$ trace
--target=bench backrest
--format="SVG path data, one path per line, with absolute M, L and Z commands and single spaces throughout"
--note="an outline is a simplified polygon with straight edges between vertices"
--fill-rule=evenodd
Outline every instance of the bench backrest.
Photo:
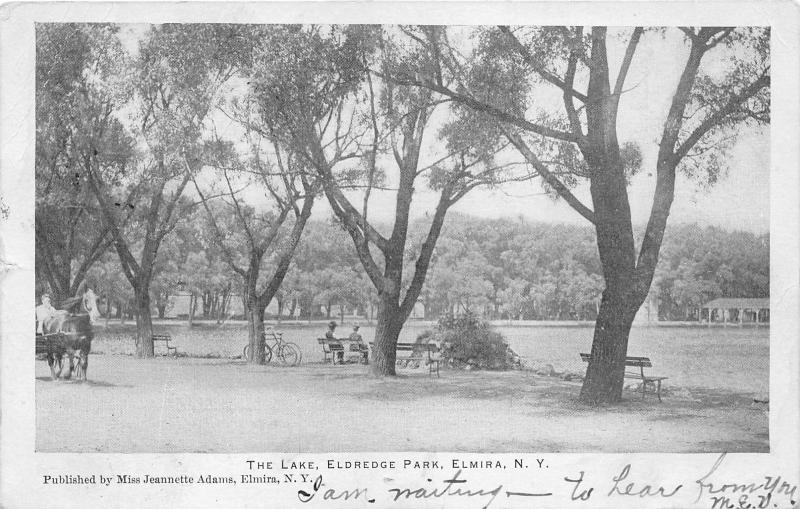
M 625 366 L 632 367 L 652 367 L 651 360 L 647 357 L 640 357 L 630 356 L 626 358 Z M 587 353 L 580 353 L 581 358 L 585 362 L 589 362 L 591 355 Z
M 326 352 L 336 351 L 343 350 L 343 346 L 340 339 L 321 338 L 317 338 L 318 343 L 323 346 L 323 351 Z
M 169 341 L 171 340 L 171 336 L 167 334 L 156 334 L 152 335 L 152 340 L 155 341 Z
M 396 352 L 403 351 L 418 351 L 439 352 L 439 347 L 434 343 L 396 343 Z M 370 348 L 374 348 L 374 342 L 369 342 Z

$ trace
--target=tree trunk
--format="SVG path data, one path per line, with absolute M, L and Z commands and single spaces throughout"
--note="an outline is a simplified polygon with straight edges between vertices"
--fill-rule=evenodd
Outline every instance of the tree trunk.
M 206 290 L 202 295 L 202 314 L 204 319 L 208 319 L 210 315 L 212 306 L 212 297 L 210 292 Z
M 230 292 L 226 290 L 221 297 L 221 301 L 218 307 L 218 314 L 217 323 L 222 323 L 225 319 L 225 318 L 230 300 Z
M 137 326 L 136 347 L 136 357 L 141 358 L 150 358 L 154 357 L 154 347 L 152 339 L 152 323 L 149 290 L 146 288 L 136 292 L 135 296 L 136 306 L 136 322 Z
M 630 330 L 639 305 L 633 304 L 629 298 L 617 291 L 607 289 L 603 294 L 595 327 L 590 361 L 580 396 L 581 400 L 591 404 L 615 403 L 621 400 L 624 380 L 625 361 Z
M 108 328 L 110 316 L 111 314 L 111 299 L 107 296 L 106 295 L 105 304 L 105 328 Z
M 264 333 L 264 316 L 265 306 L 261 306 L 256 298 L 252 298 L 247 301 L 248 331 L 249 355 L 247 362 L 253 364 L 265 364 L 264 354 L 265 350 Z
M 399 307 L 395 304 L 396 296 L 384 294 L 380 296 L 377 313 L 377 320 L 374 344 L 372 351 L 371 370 L 374 375 L 381 376 L 396 376 L 395 364 L 396 360 L 396 347 L 403 322 L 400 318 Z
M 189 307 L 188 320 L 188 326 L 190 329 L 193 325 L 193 322 L 195 311 L 197 304 L 197 298 L 195 294 L 191 292 L 190 297 Z

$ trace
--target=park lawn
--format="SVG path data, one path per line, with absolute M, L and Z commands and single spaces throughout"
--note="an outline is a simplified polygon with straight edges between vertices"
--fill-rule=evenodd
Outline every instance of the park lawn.
M 396 379 L 371 378 L 366 367 L 357 364 L 338 366 L 305 361 L 300 367 L 250 366 L 240 360 L 180 357 L 139 360 L 127 355 L 90 355 L 87 383 L 51 381 L 46 363 L 36 361 L 36 450 L 43 452 L 277 452 L 300 453 L 378 451 L 505 452 L 768 452 L 768 408 L 746 396 L 722 389 L 668 392 L 663 403 L 627 390 L 623 404 L 608 408 L 591 409 L 576 402 L 581 384 L 522 370 L 499 372 L 442 370 L 441 378 L 430 378 L 425 369 L 404 369 Z M 75 417 L 81 421 L 82 433 L 74 433 Z

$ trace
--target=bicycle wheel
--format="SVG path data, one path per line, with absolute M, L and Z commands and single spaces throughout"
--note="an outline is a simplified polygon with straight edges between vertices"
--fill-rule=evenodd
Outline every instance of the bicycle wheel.
M 284 343 L 284 344 L 293 348 L 296 353 L 296 360 L 293 365 L 298 365 L 301 363 L 302 359 L 302 351 L 298 345 L 294 343 L 290 342 L 289 342 Z
M 265 344 L 264 359 L 264 363 L 269 363 L 272 358 L 272 350 L 269 346 Z M 250 346 L 248 343 L 243 350 L 243 359 L 247 361 L 249 357 Z
M 282 364 L 290 366 L 295 366 L 299 364 L 301 356 L 299 347 L 290 343 L 285 343 L 280 345 L 277 352 L 277 357 Z

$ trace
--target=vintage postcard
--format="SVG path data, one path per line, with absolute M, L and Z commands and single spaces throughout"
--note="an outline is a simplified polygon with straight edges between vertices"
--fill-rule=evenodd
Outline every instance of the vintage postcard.
M 1 373 L 0 506 L 11 508 L 123 507 L 672 508 L 745 509 L 792 508 L 800 501 L 798 298 L 799 278 L 798 5 L 788 2 L 262 3 L 14 3 L 0 6 L 0 295 Z

